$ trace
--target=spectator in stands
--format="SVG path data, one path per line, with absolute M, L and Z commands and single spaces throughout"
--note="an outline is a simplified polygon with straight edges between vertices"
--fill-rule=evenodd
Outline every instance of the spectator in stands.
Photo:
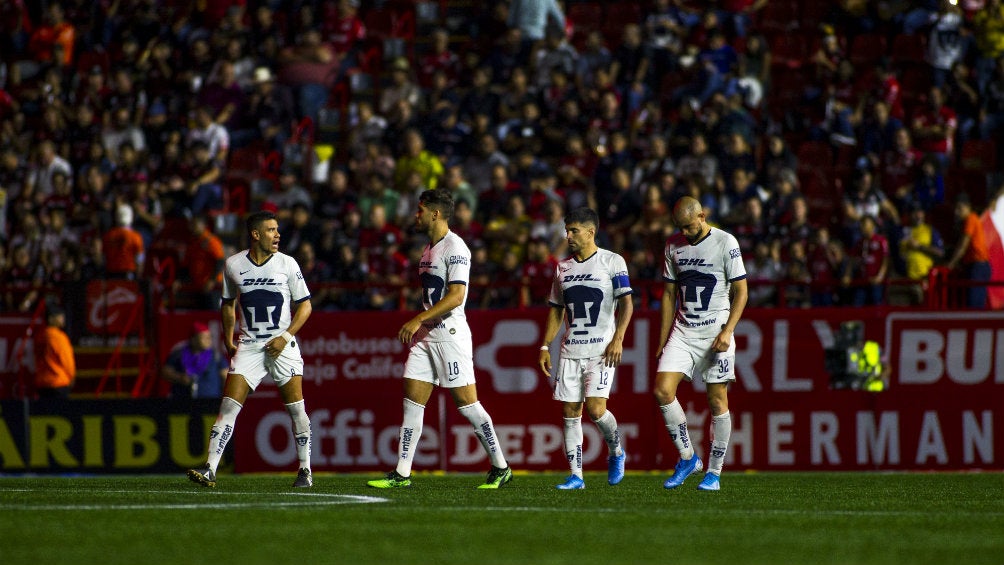
M 187 151 L 176 179 L 171 187 L 175 201 L 181 203 L 181 207 L 193 215 L 203 214 L 210 210 L 222 208 L 222 185 L 223 173 L 219 161 L 212 158 L 211 151 L 208 145 L 203 141 L 199 140 L 192 143 Z
M 870 162 L 873 167 L 878 167 L 886 152 L 896 148 L 896 135 L 904 127 L 902 121 L 891 116 L 889 106 L 885 101 L 880 100 L 873 103 L 870 111 L 859 126 L 856 139 L 860 141 L 861 153 Z
M 913 147 L 911 134 L 905 127 L 895 131 L 893 147 L 882 155 L 881 178 L 882 188 L 886 196 L 894 202 L 898 207 L 903 205 L 910 197 L 919 174 L 922 160 L 925 158 L 922 152 Z
M 859 220 L 861 237 L 851 254 L 855 262 L 855 272 L 859 287 L 855 288 L 853 305 L 857 306 L 872 305 L 880 305 L 884 303 L 885 285 L 890 269 L 889 245 L 886 237 L 877 231 L 878 225 L 876 218 L 871 215 L 865 215 Z
M 803 241 L 807 243 L 805 262 L 805 269 L 811 281 L 809 289 L 810 306 L 833 306 L 836 299 L 835 290 L 837 279 L 831 261 L 832 257 L 829 247 L 830 240 L 828 228 L 819 228 Z M 786 243 L 791 244 L 791 239 Z
M 1004 55 L 998 57 L 993 68 L 992 76 L 993 80 L 989 81 L 983 93 L 983 99 L 981 109 L 980 135 L 982 139 L 1000 139 L 1004 128 Z M 997 142 L 998 155 L 998 162 L 1004 162 L 1004 143 Z
M 46 318 L 46 326 L 39 334 L 35 343 L 35 369 L 34 382 L 35 390 L 40 400 L 63 399 L 68 398 L 76 377 L 76 363 L 72 344 L 64 329 L 66 325 L 66 318 L 64 310 L 53 303 L 47 307 Z
M 509 6 L 509 15 L 508 24 L 510 28 L 519 29 L 525 49 L 529 49 L 531 45 L 544 39 L 549 25 L 564 30 L 566 26 L 564 13 L 556 0 L 513 0 Z
M 973 16 L 972 21 L 976 43 L 977 53 L 976 69 L 980 91 L 984 93 L 991 83 L 995 66 L 999 66 L 1001 57 L 1004 56 L 1004 3 L 1000 0 L 987 0 L 986 5 Z
M 341 64 L 329 44 L 323 42 L 319 30 L 307 28 L 297 34 L 295 44 L 281 49 L 277 57 L 279 82 L 293 89 L 296 95 L 299 114 L 312 120 L 316 123 L 320 109 L 324 107 L 328 100 L 330 90 L 334 84 L 334 79 Z
M 854 171 L 851 184 L 843 199 L 844 219 L 844 230 L 843 239 L 852 246 L 856 244 L 862 236 L 861 227 L 863 218 L 867 216 L 873 218 L 879 231 L 886 232 L 886 227 L 898 224 L 898 212 L 892 203 L 876 185 L 873 173 L 868 169 L 864 168 Z
M 56 145 L 51 141 L 41 141 L 37 146 L 37 159 L 26 180 L 23 197 L 40 204 L 46 198 L 53 193 L 52 178 L 56 172 L 61 172 L 72 179 L 73 172 L 70 163 L 62 156 L 58 154 Z
M 169 396 L 175 399 L 220 398 L 229 367 L 225 358 L 216 350 L 209 326 L 202 322 L 196 322 L 192 325 L 190 338 L 171 350 L 161 369 L 161 376 L 171 384 Z
M 337 0 L 337 10 L 333 17 L 325 17 L 322 26 L 326 43 L 330 46 L 333 56 L 339 62 L 334 81 L 339 82 L 348 70 L 358 65 L 358 52 L 367 35 L 366 27 L 358 15 L 359 0 Z
M 62 254 L 65 244 L 76 242 L 77 236 L 68 228 L 66 217 L 68 208 L 56 207 L 48 211 L 48 221 L 42 231 L 40 250 L 40 262 L 47 275 L 60 272 L 65 259 Z
M 488 245 L 488 259 L 500 266 L 507 251 L 512 251 L 517 260 L 521 261 L 525 256 L 526 248 L 529 238 L 532 222 L 525 212 L 525 204 L 521 195 L 517 193 L 509 193 L 504 204 L 504 214 L 495 217 L 485 226 L 484 235 L 485 240 Z
M 444 172 L 443 164 L 438 157 L 425 148 L 425 142 L 418 130 L 413 129 L 406 132 L 402 144 L 402 151 L 394 172 L 394 187 L 401 191 L 405 187 L 408 175 L 412 172 L 417 172 L 421 179 L 422 186 L 431 190 L 437 187 Z
M 72 66 L 74 60 L 77 31 L 73 24 L 66 21 L 64 8 L 60 2 L 53 2 L 48 5 L 45 15 L 45 21 L 31 34 L 28 44 L 28 50 L 32 56 L 32 60 L 39 63 L 53 63 L 66 67 Z
M 941 87 L 945 86 L 952 68 L 955 63 L 960 61 L 964 55 L 966 44 L 966 38 L 963 32 L 963 19 L 961 11 L 957 5 L 947 0 L 940 0 L 937 13 L 932 14 L 931 28 L 928 37 L 927 61 L 933 69 L 933 78 L 934 86 Z
M 2 278 L 4 308 L 6 312 L 30 313 L 37 303 L 44 278 L 44 272 L 41 265 L 36 261 L 32 260 L 28 245 L 22 243 L 10 245 L 9 264 L 5 269 Z
M 388 115 L 395 109 L 400 101 L 405 101 L 413 107 L 418 106 L 422 99 L 422 91 L 411 79 L 410 74 L 411 68 L 407 58 L 399 57 L 392 61 L 390 66 L 391 76 L 391 82 L 382 89 L 378 107 L 381 114 Z
M 332 270 L 328 264 L 317 256 L 314 245 L 311 241 L 301 241 L 296 254 L 297 261 L 301 268 L 301 272 L 311 289 L 311 299 L 312 305 L 315 309 L 328 310 L 332 309 L 335 305 L 334 299 L 337 294 L 336 289 L 325 285 L 331 281 L 342 282 L 332 277 Z
M 953 153 L 954 139 L 958 123 L 955 111 L 944 104 L 945 100 L 943 88 L 933 87 L 928 92 L 928 103 L 914 112 L 911 130 L 917 141 L 918 148 L 925 153 L 936 155 L 944 166 L 949 165 L 949 160 Z
M 940 234 L 936 228 L 927 223 L 925 209 L 918 203 L 913 203 L 909 208 L 906 224 L 902 226 L 899 236 L 899 254 L 903 264 L 902 271 L 907 278 L 918 283 L 910 287 L 911 303 L 916 305 L 923 303 L 924 283 L 934 265 L 944 257 L 944 243 Z
M 976 309 L 985 309 L 987 299 L 987 288 L 985 284 L 991 277 L 988 248 L 985 234 L 978 215 L 973 209 L 970 199 L 965 192 L 956 196 L 955 207 L 955 218 L 957 222 L 958 232 L 956 246 L 946 266 L 952 270 L 959 269 L 958 277 L 975 285 L 966 287 L 966 307 Z
M 752 246 L 752 256 L 746 264 L 747 278 L 750 282 L 748 306 L 757 307 L 777 307 L 777 295 L 778 283 L 783 279 L 785 274 L 780 255 L 781 246 L 770 242 L 765 239 L 759 239 Z
M 229 131 L 225 127 L 215 121 L 214 108 L 210 106 L 198 106 L 193 113 L 194 126 L 187 132 L 186 145 L 191 148 L 200 143 L 207 147 L 209 159 L 221 165 L 226 163 L 229 155 L 230 143 Z
M 716 181 L 719 171 L 719 160 L 708 151 L 708 145 L 706 137 L 702 134 L 695 134 L 691 139 L 690 152 L 679 159 L 676 172 L 678 177 L 685 178 L 694 175 L 698 175 L 706 186 L 712 186 Z
M 430 51 L 421 57 L 418 67 L 418 82 L 421 87 L 428 88 L 432 86 L 433 78 L 436 72 L 442 72 L 447 80 L 447 85 L 455 88 L 461 67 L 460 59 L 454 51 L 450 49 L 450 41 L 449 30 L 442 28 L 433 29 L 430 38 L 431 42 Z
M 179 302 L 191 308 L 208 309 L 215 309 L 219 307 L 222 279 L 224 256 L 223 244 L 219 237 L 210 231 L 206 218 L 202 215 L 194 215 L 188 223 L 189 232 L 181 261 L 178 278 L 175 283 L 175 292 L 179 295 Z
M 132 228 L 134 213 L 131 206 L 127 204 L 120 204 L 116 209 L 115 216 L 116 226 L 105 233 L 102 239 L 102 251 L 105 261 L 105 271 L 108 277 L 133 279 L 140 275 L 145 251 L 142 236 Z
M 222 127 L 229 132 L 239 126 L 240 122 L 239 114 L 246 111 L 247 98 L 244 90 L 238 83 L 234 63 L 228 60 L 219 60 L 207 78 L 206 82 L 199 91 L 196 101 L 199 106 L 211 109 L 212 113 L 212 122 Z

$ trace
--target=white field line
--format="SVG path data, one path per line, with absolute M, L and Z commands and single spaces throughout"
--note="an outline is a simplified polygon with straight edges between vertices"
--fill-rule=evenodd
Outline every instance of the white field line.
M 20 510 L 24 511 L 43 510 L 143 510 L 231 509 L 263 507 L 265 508 L 288 507 L 327 506 L 354 504 L 367 504 L 389 502 L 389 499 L 371 496 L 315 493 L 230 493 L 215 491 L 172 490 L 170 491 L 143 491 L 143 494 L 197 495 L 201 497 L 209 496 L 213 498 L 254 497 L 255 500 L 228 502 L 202 502 L 180 503 L 171 502 L 134 504 L 122 503 L 86 503 L 76 504 L 69 502 L 62 504 L 38 504 L 0 502 L 0 510 Z M 134 490 L 103 490 L 67 493 L 92 497 L 105 494 L 137 494 Z M 28 493 L 37 492 L 53 493 L 51 489 L 25 489 L 0 489 L 0 495 L 6 492 Z M 276 500 L 281 497 L 285 498 L 292 497 L 302 500 Z

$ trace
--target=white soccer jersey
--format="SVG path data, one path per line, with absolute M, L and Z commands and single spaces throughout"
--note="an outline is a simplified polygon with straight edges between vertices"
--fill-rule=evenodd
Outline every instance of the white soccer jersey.
M 620 255 L 604 249 L 599 249 L 591 256 L 580 263 L 574 256 L 565 259 L 558 264 L 549 298 L 550 305 L 564 307 L 566 328 L 562 342 L 561 355 L 562 359 L 580 359 L 602 356 L 616 329 L 615 313 L 617 299 L 632 293 L 626 263 Z
M 692 335 L 712 337 L 718 334 L 727 320 L 731 305 L 729 294 L 731 282 L 747 278 L 739 246 L 735 236 L 713 227 L 707 236 L 692 246 L 680 232 L 670 237 L 666 244 L 663 277 L 665 281 L 677 284 L 678 305 L 675 324 L 688 328 Z
M 442 240 L 426 246 L 419 267 L 419 273 L 423 291 L 423 305 L 426 311 L 441 300 L 450 284 L 463 284 L 466 288 L 469 283 L 471 259 L 471 252 L 462 238 L 449 230 Z M 471 340 L 471 332 L 466 319 L 465 310 L 467 293 L 465 292 L 463 302 L 458 306 L 441 317 L 427 320 L 415 335 L 415 339 L 433 342 Z
M 297 262 L 293 257 L 278 252 L 274 254 L 261 265 L 256 265 L 251 259 L 248 250 L 228 257 L 225 264 L 222 296 L 224 300 L 238 299 L 241 314 L 239 324 L 241 342 L 265 342 L 287 330 L 291 322 L 291 302 L 299 303 L 311 297 Z

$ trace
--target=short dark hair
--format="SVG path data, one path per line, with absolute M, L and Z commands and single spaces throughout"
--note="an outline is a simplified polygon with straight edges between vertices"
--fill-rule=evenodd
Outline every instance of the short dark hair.
M 437 210 L 449 221 L 453 216 L 455 204 L 453 196 L 450 191 L 443 189 L 436 189 L 434 190 L 427 190 L 421 193 L 419 197 L 419 204 L 423 205 L 428 208 Z
M 272 211 L 266 210 L 260 210 L 262 211 L 255 212 L 249 215 L 246 220 L 246 227 L 249 240 L 253 239 L 252 236 L 252 231 L 260 230 L 263 223 L 270 220 L 276 220 L 276 215 Z
M 567 213 L 564 219 L 565 225 L 572 223 L 591 224 L 595 227 L 599 228 L 599 221 L 598 214 L 593 210 L 587 207 L 582 207 L 571 210 Z

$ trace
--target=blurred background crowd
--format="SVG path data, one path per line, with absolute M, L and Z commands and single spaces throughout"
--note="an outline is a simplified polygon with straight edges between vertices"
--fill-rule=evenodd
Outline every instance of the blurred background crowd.
M 7 0 L 0 5 L 0 311 L 29 312 L 49 294 L 101 276 L 160 281 L 172 307 L 215 308 L 223 258 L 246 245 L 242 215 L 264 207 L 278 212 L 283 251 L 298 258 L 319 309 L 391 309 L 415 303 L 408 290 L 425 240 L 410 231 L 418 193 L 447 187 L 457 198 L 453 228 L 474 250 L 470 307 L 499 308 L 544 303 L 557 258 L 564 256 L 563 212 L 581 205 L 601 214 L 601 244 L 626 256 L 634 282 L 658 281 L 674 200 L 685 193 L 700 198 L 712 223 L 734 232 L 745 252 L 753 306 L 916 304 L 930 269 L 942 264 L 967 277 L 987 261 L 985 245 L 966 228 L 999 191 L 1004 113 L 1004 11 L 999 0 L 920 1 L 646 0 L 616 2 L 268 0 Z M 638 284 L 640 303 L 657 304 L 660 284 Z

